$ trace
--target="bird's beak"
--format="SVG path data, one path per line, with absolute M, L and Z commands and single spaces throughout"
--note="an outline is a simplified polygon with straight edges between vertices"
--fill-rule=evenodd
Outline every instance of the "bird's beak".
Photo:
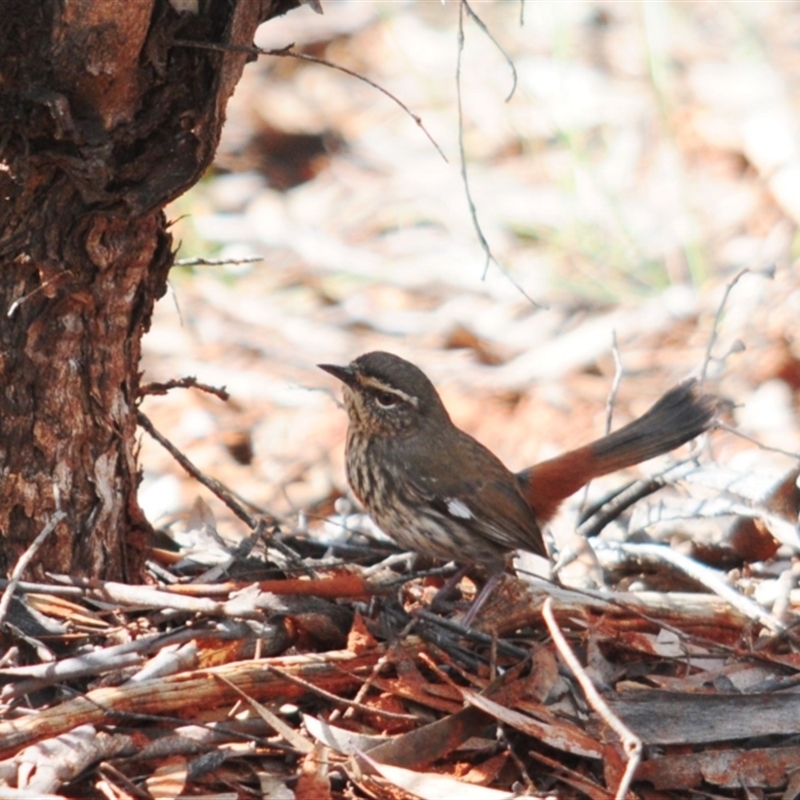
M 348 386 L 354 385 L 356 378 L 356 371 L 350 366 L 341 366 L 326 364 L 319 364 L 318 367 L 332 375 Z

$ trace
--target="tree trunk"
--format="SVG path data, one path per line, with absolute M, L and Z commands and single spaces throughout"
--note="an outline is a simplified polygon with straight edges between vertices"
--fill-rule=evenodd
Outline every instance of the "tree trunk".
M 178 13 L 167 0 L 0 0 L 0 361 L 0 571 L 7 573 L 58 508 L 66 513 L 37 555 L 31 575 L 41 577 L 45 571 L 131 581 L 140 578 L 150 528 L 137 503 L 136 423 L 141 337 L 149 326 L 155 301 L 164 293 L 173 255 L 163 206 L 194 183 L 212 161 L 228 100 L 249 56 L 178 46 L 175 39 L 249 46 L 258 23 L 295 5 L 284 0 L 202 0 L 198 13 Z

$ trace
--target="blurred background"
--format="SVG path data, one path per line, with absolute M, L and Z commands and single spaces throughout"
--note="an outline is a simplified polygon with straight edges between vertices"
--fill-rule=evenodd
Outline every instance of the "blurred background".
M 800 7 L 797 3 L 693 2 L 476 2 L 471 6 L 487 30 L 466 16 L 460 77 L 466 169 L 476 214 L 494 259 L 488 263 L 470 214 L 459 159 L 458 4 L 433 0 L 324 0 L 322 17 L 307 5 L 259 29 L 259 47 L 286 47 L 359 73 L 405 104 L 421 123 L 372 85 L 328 66 L 286 57 L 263 57 L 248 66 L 233 98 L 216 162 L 203 181 L 168 209 L 181 259 L 225 260 L 258 257 L 261 261 L 176 267 L 144 344 L 144 383 L 190 376 L 230 391 L 228 404 L 192 388 L 145 400 L 143 411 L 196 465 L 290 528 L 331 514 L 334 499 L 346 491 L 343 463 L 345 415 L 338 406 L 339 386 L 314 365 L 346 362 L 371 349 L 391 350 L 419 364 L 439 388 L 454 419 L 516 470 L 602 434 L 616 365 L 614 339 L 624 373 L 615 408 L 615 426 L 644 411 L 668 386 L 700 370 L 711 346 L 710 387 L 736 403 L 735 420 L 742 431 L 771 446 L 800 451 L 798 423 L 800 277 L 795 230 L 800 213 Z M 207 498 L 225 533 L 242 536 L 247 531 L 143 434 L 141 502 L 154 524 L 188 510 L 198 495 Z M 732 468 L 785 471 L 793 462 L 724 433 L 713 439 L 715 457 Z

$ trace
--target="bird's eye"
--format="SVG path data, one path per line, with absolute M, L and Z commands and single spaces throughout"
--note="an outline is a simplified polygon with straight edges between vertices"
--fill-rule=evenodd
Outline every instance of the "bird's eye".
M 400 398 L 395 394 L 383 391 L 385 392 L 378 392 L 375 396 L 378 405 L 383 408 L 390 408 L 398 404 Z

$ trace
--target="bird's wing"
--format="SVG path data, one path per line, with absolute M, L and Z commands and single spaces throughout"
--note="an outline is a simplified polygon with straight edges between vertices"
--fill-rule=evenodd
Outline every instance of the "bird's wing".
M 490 477 L 456 483 L 440 480 L 433 482 L 422 479 L 412 479 L 419 497 L 436 513 L 474 532 L 476 537 L 483 537 L 499 547 L 509 550 L 522 549 L 543 556 L 547 555 L 541 532 L 531 509 L 513 481 Z

